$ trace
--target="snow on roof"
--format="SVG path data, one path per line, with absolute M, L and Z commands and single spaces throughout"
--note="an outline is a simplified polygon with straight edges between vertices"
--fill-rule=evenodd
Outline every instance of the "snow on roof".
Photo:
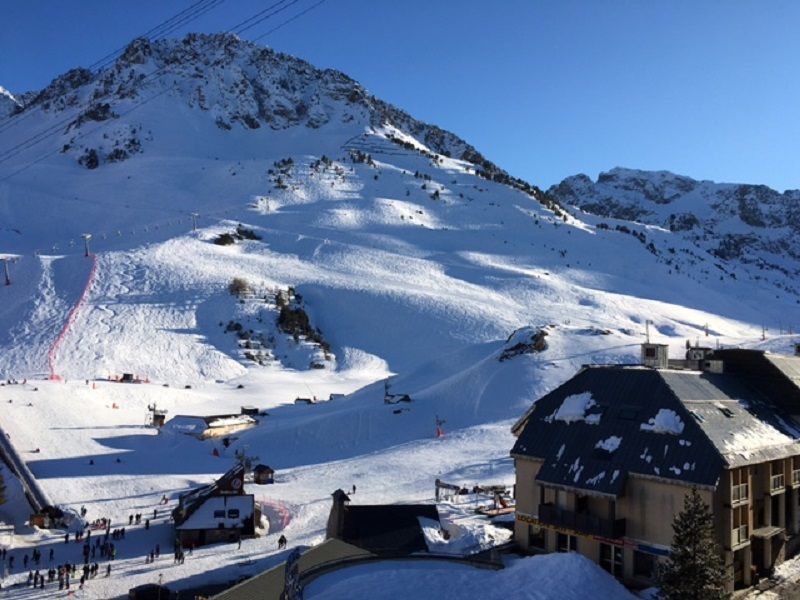
M 208 427 L 212 428 L 219 427 L 223 427 L 236 425 L 255 424 L 257 421 L 252 417 L 248 415 L 235 415 L 233 416 L 221 417 L 215 418 L 207 423 Z
M 253 517 L 254 509 L 254 497 L 250 495 L 222 495 L 208 497 L 182 524 L 176 525 L 176 529 L 183 530 L 206 529 L 217 529 L 221 524 L 226 528 L 237 528 L 242 527 L 244 521 Z
M 671 409 L 661 408 L 658 412 L 655 417 L 649 419 L 648 423 L 641 424 L 640 429 L 647 431 L 652 431 L 656 433 L 667 433 L 675 435 L 680 435 L 684 429 L 684 424 L 682 420 L 675 411 Z
M 483 600 L 504 600 L 522 597 L 550 600 L 582 600 L 588 597 L 610 600 L 635 600 L 635 596 L 625 589 L 621 583 L 595 563 L 578 553 L 556 553 L 529 557 L 508 559 L 505 569 L 494 571 L 442 561 L 384 561 L 361 564 L 316 579 L 307 586 L 307 596 L 320 600 L 375 597 L 378 589 L 382 598 L 409 598 L 409 582 L 413 581 L 415 589 L 424 590 L 424 598 L 460 598 L 479 597 Z
M 201 433 L 208 427 L 205 421 L 202 417 L 196 416 L 179 416 L 174 417 L 165 423 L 163 429 L 169 431 L 187 434 L 194 434 Z
M 587 414 L 588 410 L 596 405 L 596 403 L 592 396 L 591 392 L 583 392 L 565 397 L 559 408 L 551 415 L 545 419 L 548 423 L 555 420 L 564 422 L 568 424 L 576 422 L 585 422 L 591 424 L 598 424 L 600 420 L 600 414 Z
M 595 485 L 605 478 L 606 474 L 605 470 L 592 477 L 586 480 L 585 484 L 594 486 Z
M 740 455 L 747 460 L 753 451 L 769 447 L 793 443 L 793 439 L 778 430 L 767 422 L 754 420 L 750 426 L 733 433 L 732 437 L 724 442 L 724 448 L 727 453 Z
M 602 449 L 612 454 L 619 446 L 623 438 L 613 435 L 605 439 L 599 441 L 595 444 L 595 448 Z

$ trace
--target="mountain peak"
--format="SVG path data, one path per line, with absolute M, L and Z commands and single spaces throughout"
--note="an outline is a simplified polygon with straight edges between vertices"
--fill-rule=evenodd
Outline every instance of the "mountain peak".
M 82 158 L 89 149 L 88 143 L 75 144 L 75 136 L 87 123 L 118 118 L 120 127 L 147 128 L 147 123 L 124 124 L 121 115 L 162 95 L 170 107 L 161 106 L 161 112 L 202 115 L 222 131 L 283 130 L 299 126 L 315 129 L 330 126 L 357 132 L 389 125 L 421 142 L 430 152 L 471 162 L 488 177 L 511 181 L 510 177 L 461 138 L 434 125 L 419 121 L 404 111 L 372 95 L 358 82 L 338 70 L 317 68 L 303 60 L 256 44 L 229 33 L 190 33 L 179 39 L 150 40 L 143 38 L 134 39 L 113 64 L 95 73 L 84 68 L 75 68 L 56 78 L 40 92 L 26 94 L 18 111 L 38 108 L 47 112 L 70 112 L 75 114 L 57 145 Z

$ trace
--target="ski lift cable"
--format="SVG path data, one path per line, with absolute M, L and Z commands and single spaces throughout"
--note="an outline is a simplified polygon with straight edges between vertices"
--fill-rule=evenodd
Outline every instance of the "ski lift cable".
M 226 0 L 199 0 L 199 1 L 176 14 L 137 37 L 145 37 L 155 34 L 163 37 L 173 32 L 179 26 L 186 24 L 219 5 Z M 35 113 L 32 109 L 39 108 L 38 104 L 25 108 L 23 113 L 12 115 L 0 121 L 0 133 L 25 120 Z M 127 44 L 91 64 L 87 69 L 91 70 L 99 70 L 107 66 L 127 48 Z M 184 17 L 179 23 L 169 23 L 179 17 Z M 170 25 L 165 30 L 158 31 L 166 25 Z M 195 10 L 202 5 L 206 5 L 199 11 Z
M 12 147 L 4 151 L 0 152 L 0 164 L 17 155 L 21 151 L 34 146 L 48 138 L 58 134 L 60 128 L 73 120 L 72 115 L 60 121 Z M 156 70 L 146 75 L 141 81 L 137 82 L 137 88 L 139 88 L 148 81 L 168 71 L 169 65 L 156 69 Z M 280 24 L 277 27 L 259 36 L 262 37 L 298 18 L 313 8 L 319 5 L 326 0 L 321 0 L 307 9 Z M 281 9 L 260 18 L 256 24 L 264 21 L 275 16 Z M 96 100 L 104 98 L 111 94 L 111 91 L 95 99 Z M 114 121 L 106 121 L 101 127 L 109 126 Z M 300 0 L 291 0 L 293 4 Z M 16 171 L 11 176 L 15 175 L 21 171 Z M 0 179 L 0 181 L 4 181 L 8 177 Z M 251 28 L 249 26 L 241 31 Z M 225 0 L 216 0 L 220 2 Z

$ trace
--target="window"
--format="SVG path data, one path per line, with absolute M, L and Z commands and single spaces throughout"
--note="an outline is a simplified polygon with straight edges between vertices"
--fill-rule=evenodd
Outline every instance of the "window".
M 623 548 L 619 546 L 604 543 L 600 543 L 600 566 L 619 579 L 623 577 Z
M 749 496 L 748 473 L 747 468 L 740 468 L 731 471 L 731 479 L 732 483 L 731 494 L 731 503 L 735 505 L 748 502 Z
M 214 518 L 225 518 L 225 510 L 215 510 L 213 514 Z
M 792 457 L 792 476 L 791 480 L 792 484 L 800 484 L 800 457 Z
M 537 525 L 528 525 L 528 545 L 529 547 L 541 550 L 546 550 L 546 535 L 547 529 L 544 528 Z
M 734 547 L 740 544 L 747 542 L 749 538 L 748 523 L 748 506 L 739 506 L 732 509 L 732 541 L 731 543 Z
M 238 519 L 240 514 L 240 513 L 239 509 L 230 509 L 227 511 L 227 515 L 229 519 Z
M 778 460 L 771 463 L 770 491 L 776 491 L 782 489 L 784 486 L 784 468 L 783 461 Z
M 654 579 L 657 560 L 655 556 L 638 550 L 634 550 L 633 555 L 633 562 L 634 576 L 644 578 L 650 580 Z
M 557 552 L 577 552 L 577 537 L 575 536 L 562 533 L 559 532 L 557 535 Z
M 655 358 L 656 356 L 656 349 L 652 347 L 647 347 L 649 348 L 645 348 L 645 357 L 648 358 Z

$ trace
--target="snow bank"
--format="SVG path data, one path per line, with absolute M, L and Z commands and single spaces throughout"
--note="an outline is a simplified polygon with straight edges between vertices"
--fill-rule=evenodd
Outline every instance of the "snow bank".
M 675 435 L 679 435 L 683 432 L 684 424 L 682 420 L 674 410 L 662 408 L 658 412 L 654 418 L 649 419 L 648 423 L 641 424 L 640 429 L 657 433 L 667 433 Z
M 409 581 L 413 583 L 419 597 L 448 599 L 465 598 L 480 598 L 484 600 L 506 600 L 513 598 L 536 600 L 583 600 L 588 597 L 609 600 L 630 600 L 634 598 L 620 583 L 594 563 L 576 553 L 560 553 L 510 560 L 504 570 L 492 571 L 456 564 L 415 561 L 411 562 L 391 561 L 359 566 L 330 573 L 314 581 L 305 588 L 305 599 L 321 600 L 345 598 L 404 599 L 409 597 Z
M 600 414 L 587 415 L 586 412 L 596 404 L 590 392 L 584 392 L 566 397 L 557 411 L 545 419 L 549 422 L 555 420 L 562 421 L 568 424 L 581 421 L 591 424 L 598 424 L 600 419 Z
M 485 518 L 477 517 L 462 519 L 457 523 L 444 521 L 441 524 L 437 521 L 423 517 L 418 517 L 428 549 L 431 553 L 448 554 L 456 556 L 465 556 L 474 554 L 509 541 L 512 534 L 509 529 L 495 526 L 488 523 Z

